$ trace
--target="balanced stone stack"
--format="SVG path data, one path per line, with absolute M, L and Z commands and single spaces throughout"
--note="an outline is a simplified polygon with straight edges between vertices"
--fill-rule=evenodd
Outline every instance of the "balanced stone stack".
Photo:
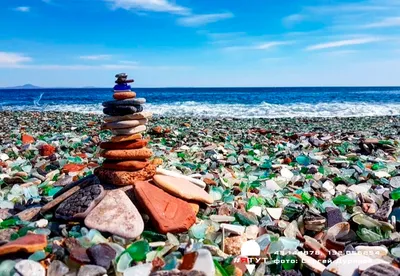
M 107 115 L 104 119 L 104 123 L 101 129 L 110 129 L 113 135 L 110 141 L 101 143 L 100 148 L 102 149 L 101 156 L 105 158 L 102 166 L 96 169 L 95 173 L 103 183 L 108 183 L 121 186 L 128 185 L 133 185 L 135 181 L 144 181 L 152 178 L 156 171 L 156 165 L 148 160 L 152 155 L 152 151 L 147 148 L 148 140 L 143 137 L 142 133 L 146 131 L 146 125 L 149 118 L 153 115 L 149 112 L 144 112 L 142 105 L 147 101 L 143 98 L 136 98 L 136 93 L 131 90 L 131 86 L 127 84 L 132 82 L 125 73 L 115 75 L 117 78 L 113 97 L 115 100 L 103 102 L 103 113 Z

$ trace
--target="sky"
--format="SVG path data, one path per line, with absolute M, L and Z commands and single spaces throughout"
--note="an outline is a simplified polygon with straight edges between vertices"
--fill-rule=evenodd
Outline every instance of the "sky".
M 400 85 L 400 0 L 195 0 L 0 0 L 0 87 L 14 86 L 28 83 L 45 87 L 112 87 L 115 73 L 125 72 L 136 81 L 134 86 L 143 87 L 286 86 L 393 86 Z

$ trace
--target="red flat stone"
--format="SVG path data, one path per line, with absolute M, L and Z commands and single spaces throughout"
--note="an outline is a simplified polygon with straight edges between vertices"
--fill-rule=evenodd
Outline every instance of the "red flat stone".
M 100 144 L 100 148 L 105 149 L 138 149 L 142 148 L 146 146 L 148 142 L 148 141 L 143 139 L 141 140 L 137 140 L 122 142 L 117 143 L 113 142 L 104 142 Z
M 74 172 L 78 172 L 84 169 L 87 166 L 80 164 L 68 164 L 64 165 L 63 169 L 62 169 L 64 173 Z
M 153 224 L 158 231 L 164 234 L 169 233 L 178 233 L 187 231 L 196 221 L 196 216 L 190 204 L 165 192 L 161 189 L 148 182 L 143 181 L 139 181 L 134 184 L 135 190 L 135 194 L 148 215 L 149 215 Z
M 55 153 L 56 149 L 55 147 L 47 144 L 43 145 L 40 149 L 40 155 L 43 156 L 49 156 Z
M 27 134 L 22 134 L 22 138 L 21 136 L 22 142 L 24 144 L 30 144 L 35 142 L 35 139 L 31 136 Z
M 0 256 L 7 255 L 5 254 L 19 253 L 17 252 L 33 253 L 39 250 L 43 250 L 47 245 L 47 239 L 45 235 L 29 234 L 27 235 L 22 237 L 3 245 L 4 246 L 0 246 Z
M 140 170 L 144 168 L 150 164 L 148 161 L 133 161 L 135 160 L 129 161 L 113 161 L 107 160 L 103 162 L 102 167 L 105 169 L 120 171 L 135 171 Z

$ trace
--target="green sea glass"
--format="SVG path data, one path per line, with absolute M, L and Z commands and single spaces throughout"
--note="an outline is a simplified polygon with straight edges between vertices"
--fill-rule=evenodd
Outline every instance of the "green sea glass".
M 339 195 L 333 199 L 333 203 L 340 206 L 352 206 L 356 205 L 356 200 L 353 199 L 346 195 Z
M 142 261 L 146 259 L 146 254 L 150 251 L 150 247 L 148 242 L 144 240 L 140 240 L 140 241 L 135 242 L 129 246 L 126 250 L 131 257 L 134 261 Z

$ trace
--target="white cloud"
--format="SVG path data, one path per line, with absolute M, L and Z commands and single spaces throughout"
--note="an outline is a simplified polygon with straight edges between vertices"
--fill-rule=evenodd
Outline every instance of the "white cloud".
M 306 50 L 312 51 L 314 50 L 318 50 L 325 49 L 342 47 L 346 46 L 357 45 L 366 44 L 380 41 L 382 40 L 381 38 L 373 37 L 369 37 L 365 38 L 360 38 L 344 40 L 336 41 L 331 42 L 312 45 L 306 48 Z
M 377 22 L 369 24 L 363 26 L 363 28 L 376 28 L 393 27 L 400 26 L 400 17 L 389 17 Z
M 270 49 L 278 46 L 292 44 L 296 42 L 292 41 L 269 41 L 271 42 L 266 42 L 253 45 L 239 46 L 234 46 L 224 47 L 223 50 L 233 51 L 240 50 L 268 50 Z
M 0 66 L 3 67 L 14 67 L 26 62 L 32 61 L 32 58 L 19 53 L 5 52 L 0 52 Z
M 30 7 L 26 6 L 19 6 L 21 7 L 17 7 L 13 10 L 17 11 L 22 12 L 28 12 L 30 11 Z
M 177 5 L 167 0 L 104 0 L 112 4 L 113 9 L 117 9 L 119 8 L 127 10 L 140 10 L 144 11 L 163 12 L 178 14 L 190 14 L 190 9 L 182 6 Z
M 111 55 L 88 55 L 84 56 L 80 56 L 79 58 L 83 60 L 90 60 L 94 61 L 99 60 L 107 60 L 111 58 Z
M 284 20 L 282 20 L 285 26 L 290 27 L 302 21 L 306 18 L 306 16 L 301 14 L 293 14 L 288 16 L 287 16 L 282 19 Z
M 200 26 L 226 19 L 228 19 L 234 17 L 233 13 L 227 12 L 225 13 L 206 14 L 198 15 L 193 15 L 185 17 L 178 19 L 178 24 L 185 26 L 189 26 L 193 27 Z

